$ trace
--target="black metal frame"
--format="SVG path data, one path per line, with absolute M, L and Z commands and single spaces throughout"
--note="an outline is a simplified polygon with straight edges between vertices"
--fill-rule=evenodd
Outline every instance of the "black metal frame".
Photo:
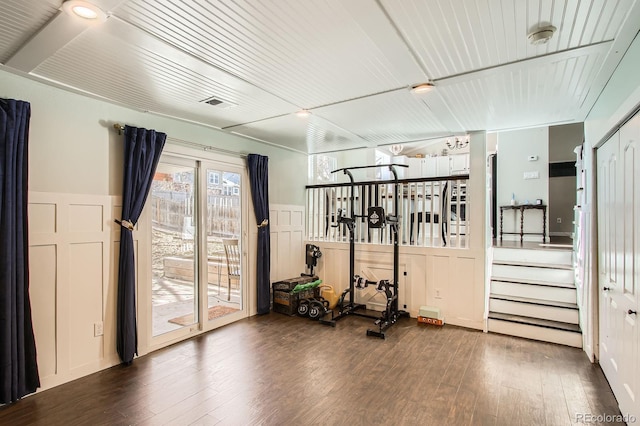
M 339 212 L 336 226 L 345 225 L 349 231 L 350 264 L 349 273 L 349 287 L 343 291 L 338 302 L 338 316 L 331 310 L 331 319 L 320 318 L 320 323 L 327 325 L 335 326 L 337 321 L 350 315 L 360 316 L 375 319 L 374 324 L 378 326 L 378 330 L 367 329 L 367 336 L 372 336 L 384 339 L 386 330 L 400 318 L 406 316 L 410 316 L 408 312 L 399 309 L 398 292 L 399 249 L 398 234 L 399 182 L 395 166 L 406 167 L 406 165 L 394 164 L 384 164 L 386 165 L 363 166 L 344 168 L 332 171 L 334 173 L 342 171 L 350 178 L 350 216 L 345 216 Z M 391 228 L 393 239 L 393 253 L 394 257 L 393 266 L 393 281 L 383 280 L 375 283 L 355 275 L 355 249 L 354 230 L 356 218 L 354 207 L 354 196 L 355 182 L 351 170 L 378 167 L 388 167 L 393 175 L 394 193 L 394 216 L 387 215 L 385 219 Z M 370 284 L 377 285 L 377 290 L 385 293 L 387 301 L 386 310 L 379 315 L 374 315 L 359 311 L 364 310 L 366 305 L 355 303 L 355 294 L 356 282 L 359 288 L 363 288 L 360 284 L 364 283 L 364 287 Z M 343 303 L 348 293 L 349 297 L 348 305 Z

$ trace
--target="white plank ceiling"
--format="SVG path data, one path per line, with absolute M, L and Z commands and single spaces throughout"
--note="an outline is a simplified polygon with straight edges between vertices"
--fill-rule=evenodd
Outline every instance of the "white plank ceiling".
M 5 71 L 30 74 L 34 78 L 148 112 L 202 124 L 305 153 L 313 153 L 413 142 L 460 134 L 473 130 L 499 130 L 583 121 L 640 27 L 640 4 L 635 0 L 321 0 L 203 0 L 183 2 L 168 0 L 94 0 L 108 15 L 107 21 L 98 25 L 88 25 L 59 10 L 62 0 L 4 0 L 0 15 L 0 61 Z M 550 24 L 558 28 L 550 42 L 537 46 L 527 43 L 528 32 Z M 428 81 L 436 86 L 430 93 L 414 95 L 409 88 Z M 216 107 L 202 102 L 212 97 L 224 102 Z M 294 113 L 304 108 L 312 113 L 304 119 Z

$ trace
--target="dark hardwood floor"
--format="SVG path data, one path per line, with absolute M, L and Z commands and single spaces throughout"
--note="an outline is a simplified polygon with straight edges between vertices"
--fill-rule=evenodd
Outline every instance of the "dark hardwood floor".
M 441 328 L 417 324 L 415 319 L 403 319 L 388 330 L 386 340 L 365 336 L 366 329 L 372 327 L 372 320 L 359 317 L 344 318 L 333 328 L 302 318 L 273 314 L 250 318 L 136 359 L 130 367 L 118 366 L 37 394 L 0 409 L 0 424 L 5 425 L 270 425 L 468 425 L 575 425 L 578 414 L 619 415 L 616 402 L 599 366 L 591 364 L 580 349 L 479 332 L 447 325 Z

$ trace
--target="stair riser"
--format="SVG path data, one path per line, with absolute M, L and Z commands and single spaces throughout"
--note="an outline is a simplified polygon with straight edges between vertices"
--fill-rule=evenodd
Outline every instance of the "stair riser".
M 533 267 L 510 265 L 499 265 L 494 263 L 492 267 L 492 278 L 498 278 L 511 281 L 520 282 L 544 282 L 569 286 L 573 285 L 574 281 L 574 274 L 572 270 Z
M 526 298 L 569 303 L 577 303 L 577 297 L 575 288 L 551 287 L 531 284 L 491 281 L 491 293 L 509 296 L 525 297 Z
M 490 311 L 514 315 L 524 316 L 533 318 L 537 318 L 574 324 L 579 324 L 579 315 L 577 309 L 571 309 L 549 306 L 495 299 L 490 299 Z
M 581 348 L 582 346 L 582 335 L 578 333 L 535 326 L 492 319 L 488 319 L 488 330 L 491 332 L 515 336 L 536 340 L 554 343 Z
M 572 266 L 572 251 L 568 250 L 533 250 L 525 249 L 495 248 L 493 250 L 493 260 L 497 263 L 503 262 L 510 263 L 535 263 L 543 265 L 561 265 Z

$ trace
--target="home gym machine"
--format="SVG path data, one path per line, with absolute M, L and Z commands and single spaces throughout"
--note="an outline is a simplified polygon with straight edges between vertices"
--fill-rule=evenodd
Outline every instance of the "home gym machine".
M 374 324 L 379 328 L 375 330 L 367 329 L 367 336 L 372 336 L 384 339 L 386 330 L 400 318 L 409 315 L 407 311 L 399 310 L 398 291 L 399 250 L 398 239 L 399 183 L 395 166 L 406 167 L 406 165 L 392 164 L 381 165 L 352 167 L 335 170 L 331 173 L 344 172 L 350 179 L 350 216 L 346 216 L 344 212 L 339 210 L 335 227 L 344 226 L 348 229 L 350 254 L 349 287 L 342 292 L 337 305 L 338 314 L 331 310 L 331 319 L 321 318 L 320 322 L 327 325 L 335 326 L 337 321 L 350 315 L 360 316 L 375 319 Z M 366 217 L 369 228 L 381 229 L 389 223 L 393 244 L 393 281 L 383 280 L 377 282 L 368 280 L 355 274 L 355 225 L 357 218 Z M 354 193 L 355 183 L 351 170 L 378 167 L 388 167 L 393 176 L 393 193 L 394 215 L 386 215 L 383 207 L 376 206 L 367 208 L 367 215 L 356 215 L 354 210 L 355 200 Z M 386 309 L 378 315 L 363 312 L 367 305 L 355 303 L 355 290 L 364 288 L 375 284 L 377 292 L 382 292 L 386 297 Z

